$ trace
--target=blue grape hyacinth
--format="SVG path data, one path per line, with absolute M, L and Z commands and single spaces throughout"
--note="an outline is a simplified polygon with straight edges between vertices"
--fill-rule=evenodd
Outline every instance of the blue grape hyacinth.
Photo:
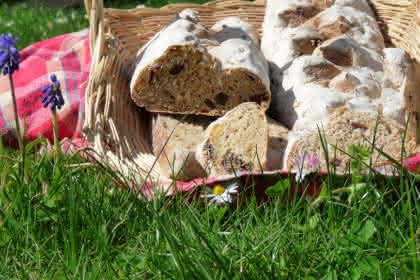
M 56 111 L 56 109 L 60 110 L 64 104 L 64 100 L 62 95 L 60 82 L 58 80 L 55 74 L 50 75 L 51 83 L 47 86 L 41 89 L 45 96 L 43 97 L 42 101 L 44 108 L 46 108 L 50 105 L 51 105 L 51 109 L 52 111 Z
M 10 33 L 8 34 L 1 34 L 0 37 L 0 71 L 3 75 L 12 74 L 19 69 L 20 55 L 18 51 L 15 47 L 18 38 L 14 38 Z

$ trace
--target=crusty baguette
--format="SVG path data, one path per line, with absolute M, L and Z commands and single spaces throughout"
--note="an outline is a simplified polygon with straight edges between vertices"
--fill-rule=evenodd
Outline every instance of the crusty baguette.
M 266 167 L 267 159 L 268 129 L 267 120 L 263 109 L 257 104 L 253 102 L 246 102 L 236 107 L 214 122 L 213 121 L 205 131 L 204 141 L 196 148 L 196 158 L 210 176 L 214 176 L 230 174 L 235 174 L 240 171 L 261 171 Z
M 256 44 L 256 35 L 249 25 L 236 18 L 225 19 L 220 23 L 216 23 L 213 30 L 208 30 L 198 23 L 198 19 L 183 16 L 176 20 L 163 30 L 139 54 L 138 62 L 130 83 L 131 97 L 138 106 L 145 107 L 148 111 L 181 114 L 191 114 L 213 116 L 221 116 L 241 103 L 251 101 L 260 104 L 263 109 L 267 110 L 271 99 L 269 75 L 267 62 Z
M 207 174 L 195 158 L 195 149 L 204 139 L 204 131 L 213 119 L 209 117 L 195 116 L 180 116 L 161 114 L 155 114 L 152 120 L 152 142 L 153 152 L 158 158 L 159 165 L 163 173 L 168 177 L 186 181 L 192 179 L 199 177 L 203 177 Z
M 339 0 L 335 1 L 291 0 L 278 1 L 274 0 L 268 0 L 266 5 L 261 48 L 269 63 L 271 74 L 271 88 L 272 98 L 270 108 L 268 112 L 270 116 L 284 124 L 287 128 L 292 129 L 296 122 L 298 113 L 296 109 L 299 106 L 295 89 L 307 84 L 306 90 L 311 91 L 310 84 L 314 84 L 316 92 L 319 84 L 329 88 L 331 80 L 343 71 L 351 71 L 347 68 L 357 65 L 372 67 L 375 71 L 381 71 L 381 52 L 384 47 L 384 40 L 378 25 L 366 0 Z M 318 70 L 314 67 L 309 67 L 313 72 L 308 75 L 301 68 L 308 66 L 301 62 L 307 61 L 309 65 L 316 66 L 315 60 L 305 58 L 301 61 L 301 56 L 322 56 L 331 62 Z M 339 51 L 343 49 L 343 45 L 337 44 L 345 42 L 344 50 L 350 50 L 343 56 L 349 61 L 342 61 Z M 333 89 L 339 92 L 344 92 L 338 88 L 346 85 L 342 84 Z M 352 92 L 363 91 L 362 85 Z M 375 91 L 370 84 L 368 91 Z M 323 107 L 329 104 L 318 104 Z M 339 36 L 346 36 L 339 40 Z
M 390 118 L 371 112 L 355 112 L 343 107 L 341 107 L 333 112 L 328 122 L 321 131 L 321 133 L 328 144 L 329 161 L 333 166 L 337 168 L 337 172 L 342 173 L 346 171 L 349 163 L 350 157 L 339 150 L 334 149 L 337 147 L 347 152 L 350 145 L 365 145 L 370 146 L 369 141 L 372 142 L 375 134 L 375 147 L 382 150 L 396 160 L 400 160 L 401 156 L 402 138 L 404 134 L 405 128 L 397 122 Z M 289 132 L 289 141 L 285 158 L 285 165 L 290 170 L 296 168 L 296 160 L 300 153 L 309 152 L 317 155 L 321 160 L 323 170 L 327 167 L 318 131 L 313 130 Z M 416 153 L 416 136 L 408 131 L 404 146 L 408 156 Z M 374 163 L 381 163 L 386 161 L 385 157 L 375 150 L 373 154 L 373 158 Z

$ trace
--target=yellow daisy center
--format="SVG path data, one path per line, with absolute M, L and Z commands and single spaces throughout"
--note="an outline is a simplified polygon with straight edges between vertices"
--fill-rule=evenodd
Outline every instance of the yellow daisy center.
M 218 196 L 222 195 L 225 191 L 225 188 L 221 185 L 217 184 L 219 185 L 216 185 L 214 186 L 212 191 L 214 195 Z

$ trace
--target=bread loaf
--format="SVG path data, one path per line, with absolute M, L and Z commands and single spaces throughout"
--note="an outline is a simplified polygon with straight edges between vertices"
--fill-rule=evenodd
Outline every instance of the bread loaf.
M 342 107 L 333 112 L 327 123 L 321 133 L 328 144 L 329 162 L 335 167 L 339 173 L 344 173 L 347 169 L 350 157 L 344 153 L 334 148 L 337 147 L 347 152 L 351 144 L 356 145 L 367 145 L 369 148 L 375 134 L 375 146 L 397 160 L 401 159 L 401 149 L 402 147 L 401 138 L 404 133 L 404 127 L 392 119 L 376 113 L 368 112 L 355 112 Z M 285 165 L 290 170 L 297 167 L 295 161 L 300 153 L 307 152 L 317 155 L 321 160 L 324 171 L 326 167 L 326 162 L 322 148 L 318 131 L 310 130 L 289 132 L 289 141 L 285 158 Z M 408 156 L 416 153 L 416 138 L 413 134 L 408 133 L 404 146 Z M 372 156 L 374 163 L 380 163 L 386 161 L 385 157 L 375 150 Z M 377 123 L 376 135 L 374 131 Z
M 179 116 L 160 114 L 156 114 L 152 120 L 152 143 L 154 155 L 158 157 L 158 163 L 163 173 L 168 177 L 186 181 L 199 177 L 205 177 L 206 174 L 204 170 L 195 158 L 195 149 L 204 139 L 204 130 L 214 118 L 195 116 Z
M 149 111 L 182 114 L 192 114 L 212 116 L 220 116 L 242 103 L 251 101 L 260 104 L 262 109 L 267 110 L 271 101 L 270 84 L 267 62 L 256 44 L 256 35 L 251 26 L 237 18 L 229 18 L 215 24 L 212 29 L 206 30 L 198 21 L 195 14 L 182 15 L 176 20 L 163 30 L 139 53 L 138 62 L 130 83 L 131 97 L 138 106 L 144 107 Z
M 206 130 L 204 140 L 196 149 L 196 157 L 198 161 L 210 176 L 216 176 L 230 174 L 236 174 L 241 171 L 261 171 L 266 167 L 267 159 L 268 129 L 267 120 L 264 111 L 261 106 L 253 102 L 243 103 L 227 113 L 216 121 L 210 124 Z
M 307 84 L 306 90 L 311 91 L 309 84 L 314 84 L 316 92 L 318 85 L 329 87 L 331 81 L 343 71 L 351 72 L 353 67 L 369 67 L 375 72 L 382 72 L 382 51 L 384 43 L 379 27 L 367 2 L 363 0 L 316 1 L 306 0 L 288 0 L 282 1 L 268 0 L 266 4 L 266 12 L 263 27 L 263 34 L 261 48 L 270 65 L 272 102 L 269 112 L 270 116 L 292 129 L 297 119 L 297 109 L 296 92 L 294 88 Z M 341 83 L 337 80 L 332 89 L 338 92 L 343 92 L 342 87 L 347 87 L 344 92 L 350 92 L 351 83 L 341 76 Z M 352 86 L 353 92 L 363 91 L 367 94 L 375 92 L 372 82 L 365 90 L 363 85 Z M 319 57 L 323 57 L 331 63 L 323 63 Z M 308 74 L 304 71 L 306 67 L 311 70 Z M 325 108 L 327 104 L 318 104 Z
M 385 49 L 384 40 L 372 11 L 366 0 L 336 0 L 321 7 L 319 1 L 301 0 L 287 0 L 283 1 L 267 0 L 262 49 L 269 62 L 272 75 L 271 80 L 272 102 L 269 112 L 270 116 L 278 120 L 290 129 L 285 157 L 284 167 L 290 170 L 294 168 L 294 161 L 299 158 L 298 153 L 308 151 L 321 157 L 323 155 L 318 128 L 325 128 L 325 134 L 328 142 L 346 150 L 350 144 L 366 143 L 365 138 L 371 140 L 374 133 L 374 123 L 378 117 L 379 123 L 376 144 L 393 157 L 399 160 L 401 151 L 400 137 L 403 133 L 410 112 L 418 112 L 420 104 L 420 96 L 415 95 L 412 84 L 414 72 L 411 62 L 403 51 L 394 49 Z M 406 148 L 409 153 L 413 153 L 416 145 L 415 118 L 410 116 Z M 343 153 L 338 152 L 336 162 L 332 162 L 341 172 L 345 171 L 349 158 Z M 377 151 L 373 158 L 378 156 Z M 384 157 L 378 159 L 383 161 Z

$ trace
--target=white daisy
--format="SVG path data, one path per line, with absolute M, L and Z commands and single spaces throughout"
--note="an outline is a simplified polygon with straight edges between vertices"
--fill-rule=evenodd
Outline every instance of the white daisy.
M 211 187 L 207 188 L 207 194 L 201 196 L 201 197 L 206 198 L 210 198 L 209 204 L 210 203 L 211 204 L 222 205 L 226 203 L 232 203 L 233 199 L 233 195 L 238 193 L 238 189 L 239 187 L 237 183 L 236 182 L 229 185 L 229 186 L 225 188 L 225 187 L 219 184 L 217 184 Z

